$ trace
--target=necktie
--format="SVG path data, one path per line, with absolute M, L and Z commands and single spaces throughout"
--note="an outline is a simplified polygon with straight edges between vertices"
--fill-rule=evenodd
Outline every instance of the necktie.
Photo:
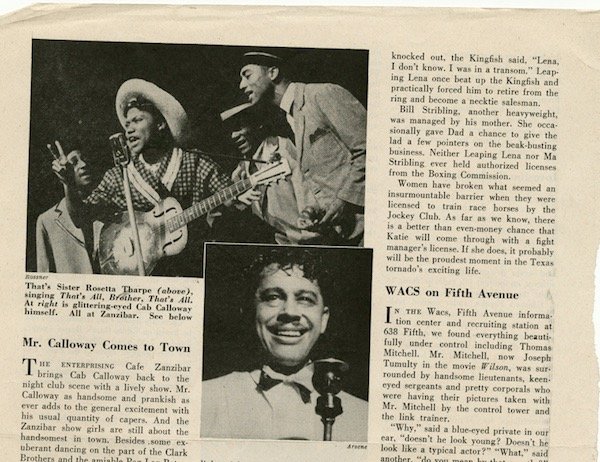
M 261 374 L 257 388 L 261 391 L 267 391 L 279 384 L 283 382 L 283 380 L 273 378 L 270 376 L 263 370 Z M 294 381 L 290 381 L 289 383 L 295 386 L 299 393 L 303 402 L 305 404 L 310 402 L 311 398 L 310 399 L 311 391 L 307 387 L 299 383 Z

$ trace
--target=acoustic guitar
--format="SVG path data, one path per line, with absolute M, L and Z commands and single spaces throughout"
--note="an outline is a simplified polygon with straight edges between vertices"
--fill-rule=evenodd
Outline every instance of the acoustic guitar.
M 243 179 L 184 210 L 175 198 L 169 196 L 148 212 L 135 212 L 145 270 L 145 274 L 150 274 L 160 259 L 181 253 L 187 244 L 188 236 L 187 224 L 196 219 L 203 216 L 220 205 L 235 198 L 258 185 L 266 185 L 284 178 L 291 173 L 288 162 L 284 159 L 268 165 L 247 178 Z M 127 212 L 116 215 L 114 221 L 104 227 L 100 234 L 98 255 L 102 274 L 137 275 L 138 271 L 132 230 Z

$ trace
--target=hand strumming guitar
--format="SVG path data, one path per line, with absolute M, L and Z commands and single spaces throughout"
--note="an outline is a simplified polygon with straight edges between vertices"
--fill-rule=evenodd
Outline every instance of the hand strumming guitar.
M 262 194 L 261 192 L 254 188 L 247 191 L 236 198 L 236 200 L 242 204 L 247 206 L 254 202 L 259 200 Z M 232 181 L 236 182 L 241 180 L 247 178 L 246 170 L 244 166 L 244 162 L 241 162 L 232 173 L 231 177 Z

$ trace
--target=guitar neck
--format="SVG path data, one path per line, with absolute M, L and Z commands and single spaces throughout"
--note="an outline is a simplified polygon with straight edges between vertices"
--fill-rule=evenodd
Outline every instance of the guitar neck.
M 174 216 L 167 220 L 167 231 L 172 232 L 186 225 L 192 221 L 206 214 L 220 205 L 227 201 L 232 200 L 253 187 L 251 180 L 247 178 L 237 182 L 230 186 L 205 199 L 200 202 L 194 204 L 179 214 Z

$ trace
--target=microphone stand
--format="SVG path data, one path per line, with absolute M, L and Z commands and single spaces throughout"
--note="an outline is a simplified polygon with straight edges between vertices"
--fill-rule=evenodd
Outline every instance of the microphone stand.
M 131 160 L 130 152 L 123 133 L 117 133 L 109 136 L 115 165 L 121 167 L 123 175 L 123 183 L 130 224 L 132 230 L 133 236 L 134 252 L 137 258 L 138 273 L 141 277 L 145 275 L 145 269 L 138 228 L 131 195 L 131 191 L 128 173 L 127 166 Z
M 314 361 L 314 372 L 312 381 L 316 391 L 321 395 L 317 399 L 315 411 L 320 416 L 324 426 L 323 441 L 331 441 L 333 426 L 336 417 L 342 414 L 343 410 L 341 400 L 337 395 L 342 390 L 342 378 L 349 368 L 348 364 L 342 361 L 331 358 L 327 359 Z

